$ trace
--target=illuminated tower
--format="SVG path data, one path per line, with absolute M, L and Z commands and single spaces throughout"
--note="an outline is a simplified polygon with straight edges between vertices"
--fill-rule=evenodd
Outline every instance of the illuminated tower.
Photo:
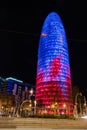
M 71 83 L 70 66 L 68 53 L 68 49 L 66 36 L 63 24 L 62 23 L 61 18 L 55 12 L 51 12 L 47 17 L 43 25 L 40 37 L 38 55 L 37 71 L 36 88 L 36 96 L 37 106 L 41 108 L 51 109 L 54 108 L 58 109 L 58 113 L 63 114 L 72 113 L 73 109 L 72 104 L 72 87 Z

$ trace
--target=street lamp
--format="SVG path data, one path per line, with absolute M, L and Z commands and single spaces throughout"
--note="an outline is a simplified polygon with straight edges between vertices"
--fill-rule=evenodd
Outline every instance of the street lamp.
M 34 102 L 34 114 L 36 114 L 36 99 Z

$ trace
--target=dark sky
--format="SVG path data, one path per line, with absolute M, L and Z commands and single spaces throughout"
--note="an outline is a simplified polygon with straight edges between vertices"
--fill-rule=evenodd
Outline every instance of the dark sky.
M 81 90 L 86 90 L 85 93 L 87 93 L 87 76 L 86 78 L 87 72 L 87 42 L 87 23 L 86 18 L 87 14 L 86 7 L 86 3 L 82 3 L 85 1 L 78 1 L 80 0 L 75 1 L 71 0 L 56 0 L 52 1 L 50 0 L 38 1 L 32 0 L 32 2 L 21 2 L 21 5 L 17 7 L 9 7 L 7 3 L 7 6 L 3 8 L 0 8 L 0 76 L 5 77 L 9 77 L 11 76 L 22 80 L 31 84 L 35 85 L 36 76 L 37 62 L 37 58 L 38 48 L 39 38 L 43 23 L 45 19 L 50 12 L 54 11 L 59 14 L 63 22 L 65 29 L 67 37 L 69 49 L 70 59 L 71 72 L 72 80 L 72 85 L 76 85 L 83 89 Z

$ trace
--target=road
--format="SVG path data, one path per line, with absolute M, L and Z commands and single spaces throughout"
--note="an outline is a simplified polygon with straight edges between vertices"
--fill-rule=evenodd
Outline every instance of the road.
M 13 128 L 9 129 L 5 128 L 7 129 L 0 129 L 1 130 L 63 130 L 61 129 L 48 128 L 44 128 L 40 127 L 42 128 L 19 128 L 11 129 Z M 68 129 L 69 130 L 79 130 L 81 129 Z M 86 129 L 82 129 L 81 130 L 85 130 Z M 64 129 L 64 130 L 68 130 L 66 129 Z
M 73 129 L 80 130 L 80 129 L 82 130 L 87 129 L 87 119 L 82 119 L 80 118 L 77 120 L 61 119 L 50 119 L 34 118 L 0 118 L 0 130 L 16 130 L 14 129 L 19 130 L 55 130 L 59 129 L 57 130 L 63 129 L 67 130 L 67 129 L 71 130 Z

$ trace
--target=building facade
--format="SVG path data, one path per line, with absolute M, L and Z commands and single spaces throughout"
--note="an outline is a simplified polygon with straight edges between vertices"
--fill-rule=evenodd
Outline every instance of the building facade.
M 60 114 L 72 114 L 73 112 L 72 93 L 72 89 L 71 78 L 70 69 L 69 56 L 68 49 L 67 40 L 63 24 L 61 19 L 57 13 L 53 12 L 46 17 L 41 32 L 39 44 L 38 55 L 37 71 L 36 88 L 36 95 L 37 107 L 44 108 L 42 109 L 47 109 L 49 112 L 50 114 L 55 108 L 56 110 L 56 112 Z
M 35 96 L 35 86 L 31 85 L 32 84 L 24 83 L 23 81 L 10 77 L 8 78 L 0 78 L 0 110 L 2 109 L 6 111 L 11 111 L 9 112 L 13 111 L 14 108 L 15 112 L 16 114 L 16 112 L 23 102 L 27 100 L 30 101 L 31 99 L 31 103 L 33 107 L 35 98 L 34 94 Z M 22 105 L 26 105 L 26 101 L 25 104 Z M 28 105 L 29 107 L 29 102 Z M 24 109 L 26 109 L 25 107 Z M 23 109 L 23 106 L 22 107 Z

